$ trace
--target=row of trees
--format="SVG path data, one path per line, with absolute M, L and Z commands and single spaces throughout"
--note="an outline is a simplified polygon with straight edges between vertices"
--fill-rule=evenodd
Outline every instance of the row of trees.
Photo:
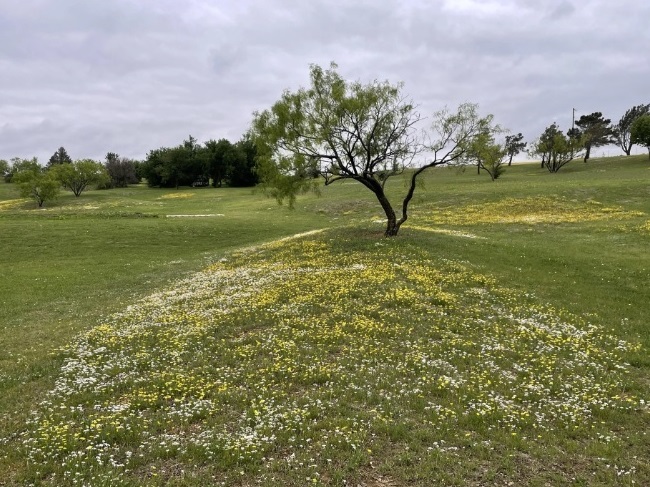
M 36 158 L 28 159 L 13 158 L 10 162 L 0 159 L 0 175 L 4 175 L 5 182 L 14 183 L 18 186 L 22 196 L 33 198 L 41 208 L 44 202 L 56 198 L 60 192 L 62 188 L 70 191 L 78 198 L 89 186 L 96 186 L 101 189 L 117 187 L 123 187 L 140 182 L 141 176 L 138 175 L 140 163 L 131 159 L 121 157 L 115 153 L 108 153 L 104 164 L 88 159 L 73 160 L 61 146 L 49 160 L 45 167 L 41 166 Z
M 5 182 L 18 184 L 22 197 L 34 198 L 40 208 L 46 200 L 54 199 L 62 188 L 72 191 L 77 197 L 92 184 L 101 189 L 123 187 L 140 182 L 142 178 L 146 178 L 149 186 L 176 187 L 183 185 L 207 186 L 211 180 L 214 187 L 220 187 L 225 183 L 235 187 L 254 186 L 259 181 L 255 168 L 256 148 L 251 139 L 246 137 L 234 144 L 226 139 L 210 140 L 201 145 L 191 136 L 177 147 L 152 149 L 143 163 L 109 151 L 103 164 L 87 159 L 73 161 L 64 147 L 60 147 L 51 157 L 45 167 L 41 166 L 36 158 L 28 159 L 14 158 L 10 161 L 0 160 L 0 176 L 4 176 Z
M 554 173 L 576 158 L 583 157 L 584 162 L 588 161 L 592 148 L 610 144 L 617 143 L 629 157 L 632 148 L 635 144 L 645 146 L 648 150 L 650 157 L 650 104 L 635 106 L 628 110 L 617 124 L 612 124 L 610 119 L 605 119 L 600 111 L 581 116 L 574 126 L 564 134 L 555 122 L 546 128 L 531 148 L 530 154 L 541 158 L 541 167 L 545 168 Z
M 650 104 L 634 106 L 628 110 L 617 124 L 612 124 L 611 119 L 605 119 L 601 112 L 594 112 L 580 117 L 565 135 L 556 123 L 547 127 L 537 140 L 532 143 L 528 151 L 530 157 L 541 157 L 541 167 L 554 173 L 576 158 L 582 157 L 585 164 L 589 159 L 593 148 L 611 144 L 618 144 L 628 157 L 635 144 L 647 147 L 650 154 Z M 468 151 L 468 157 L 476 162 L 479 174 L 483 168 L 493 180 L 499 177 L 503 172 L 504 158 L 508 156 L 508 165 L 511 165 L 513 156 L 525 150 L 527 145 L 521 133 L 506 136 L 503 144 L 495 144 L 493 135 L 500 132 L 498 128 L 490 135 L 481 133 L 474 142 L 474 147 Z
M 101 181 L 102 188 L 125 187 L 129 184 L 135 184 L 140 182 L 141 178 L 139 174 L 140 170 L 140 162 L 132 159 L 121 157 L 115 153 L 109 152 L 104 163 L 104 167 L 108 177 Z M 44 169 L 40 166 L 36 158 L 30 159 L 13 158 L 9 161 L 4 160 L 0 160 L 0 176 L 4 177 L 5 182 L 11 182 L 15 174 L 26 169 L 32 169 L 36 166 L 39 168 L 47 170 L 68 165 L 73 163 L 72 159 L 68 154 L 64 147 L 60 147 L 49 160 Z
M 198 143 L 196 139 L 190 135 L 188 139 L 178 146 L 169 148 L 164 147 L 150 151 L 142 164 L 141 173 L 150 186 L 173 187 L 192 185 L 208 185 L 211 178 L 213 187 L 220 187 L 225 183 L 234 187 L 254 186 L 259 181 L 255 168 L 256 147 L 248 136 L 233 144 L 226 139 L 214 140 L 209 140 L 202 145 Z
M 89 159 L 83 159 L 75 161 L 56 163 L 44 168 L 39 164 L 37 158 L 14 161 L 12 168 L 11 177 L 6 179 L 18 186 L 22 196 L 34 199 L 41 208 L 44 202 L 56 198 L 62 188 L 69 190 L 78 198 L 90 185 L 100 185 L 109 182 L 110 178 L 105 168 L 102 164 Z

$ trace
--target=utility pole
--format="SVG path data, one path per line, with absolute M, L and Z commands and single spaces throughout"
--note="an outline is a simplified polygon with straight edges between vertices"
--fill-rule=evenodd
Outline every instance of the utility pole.
M 573 108 L 572 117 L 572 133 L 575 127 L 575 114 L 576 110 L 577 109 Z

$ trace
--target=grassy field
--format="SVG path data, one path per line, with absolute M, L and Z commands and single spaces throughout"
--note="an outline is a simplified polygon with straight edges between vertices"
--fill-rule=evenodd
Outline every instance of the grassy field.
M 649 429 L 650 205 L 650 162 L 642 156 L 575 162 L 553 176 L 532 165 L 512 166 L 498 182 L 454 169 L 433 170 L 412 203 L 412 216 L 397 239 L 383 239 L 380 207 L 357 184 L 342 184 L 299 199 L 293 212 L 249 190 L 207 189 L 158 190 L 144 187 L 66 195 L 42 210 L 16 196 L 14 186 L 0 183 L 0 331 L 0 483 L 59 485 L 508 485 L 650 485 Z M 393 181 L 392 192 L 404 192 L 402 181 Z

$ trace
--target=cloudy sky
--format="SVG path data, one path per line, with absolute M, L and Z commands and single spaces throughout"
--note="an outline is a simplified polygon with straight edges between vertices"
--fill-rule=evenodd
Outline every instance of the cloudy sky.
M 640 0 L 305 0 L 0 0 L 0 158 L 37 156 L 43 164 L 60 145 L 74 158 L 103 158 L 107 151 L 142 159 L 149 149 L 178 144 L 191 133 L 200 141 L 224 137 L 236 141 L 248 127 L 252 112 L 269 107 L 284 90 L 307 85 L 309 64 L 336 61 L 347 79 L 404 81 L 406 91 L 425 114 L 466 101 L 479 102 L 482 113 L 493 113 L 499 123 L 531 140 L 555 120 L 564 130 L 570 126 L 573 106 L 578 115 L 600 111 L 616 122 L 630 106 L 650 102 L 650 29 L 650 1 Z M 595 155 L 620 153 L 613 147 L 597 150 Z

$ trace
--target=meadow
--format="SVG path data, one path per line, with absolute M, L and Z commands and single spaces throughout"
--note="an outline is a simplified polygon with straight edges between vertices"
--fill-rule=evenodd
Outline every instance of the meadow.
M 449 167 L 431 171 L 413 201 L 411 217 L 396 238 L 384 239 L 381 210 L 370 194 L 351 182 L 322 189 L 322 194 L 300 197 L 293 211 L 249 190 L 221 188 L 150 189 L 142 186 L 64 196 L 40 211 L 33 202 L 19 199 L 11 185 L 0 183 L 0 472 L 0 483 L 44 485 L 649 485 L 650 338 L 650 161 L 643 156 L 574 162 L 555 175 L 528 163 L 511 167 L 499 181 Z M 395 179 L 389 189 L 396 194 L 404 192 L 403 182 Z

